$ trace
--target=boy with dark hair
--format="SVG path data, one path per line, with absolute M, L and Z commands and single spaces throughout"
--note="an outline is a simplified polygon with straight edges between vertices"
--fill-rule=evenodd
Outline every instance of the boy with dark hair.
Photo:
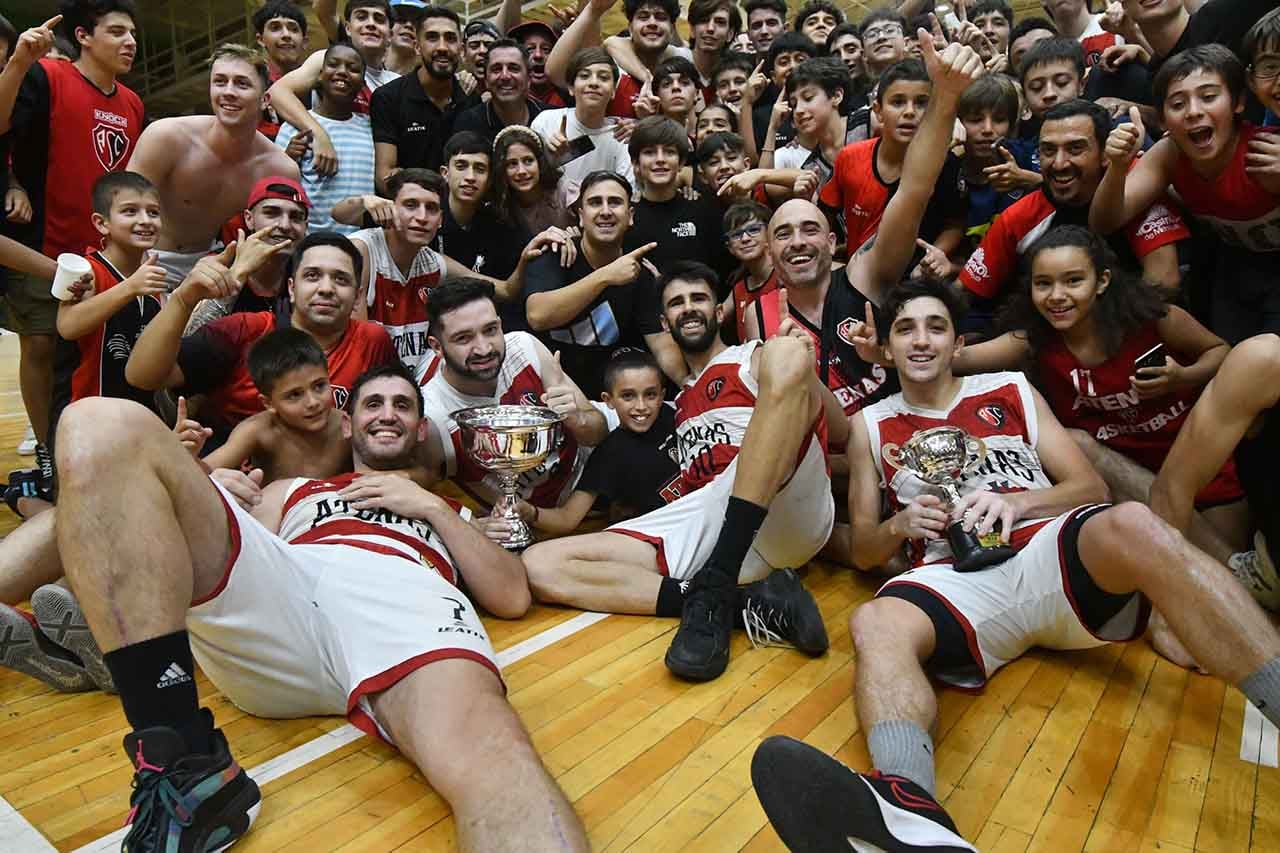
M 738 52 L 726 52 L 721 57 L 712 75 L 712 84 L 714 91 L 715 100 L 730 107 L 737 113 L 741 106 L 743 94 L 758 60 L 747 54 Z
M 736 4 L 727 0 L 691 0 L 687 14 L 691 37 L 692 62 L 698 72 L 697 83 L 703 94 L 705 103 L 710 103 L 716 94 L 714 76 L 729 44 L 741 30 L 742 20 Z
M 785 0 L 746 0 L 743 6 L 747 19 L 748 35 L 757 58 L 767 54 L 771 47 L 774 39 L 784 31 L 788 10 Z
M 264 50 L 268 59 L 269 79 L 272 83 L 301 64 L 303 51 L 307 43 L 307 20 L 301 10 L 290 0 L 268 0 L 254 14 L 252 20 L 257 44 Z
M 1051 21 L 1042 17 L 1032 16 L 1021 19 L 1010 32 L 1008 50 L 1010 71 L 1017 76 L 1021 73 L 1021 66 L 1027 52 L 1038 43 L 1058 36 L 1057 28 Z
M 1016 137 L 1021 104 L 1018 91 L 1012 79 L 1005 75 L 989 74 L 978 79 L 961 95 L 956 115 L 966 131 L 961 169 L 968 210 L 966 236 L 979 241 L 996 216 L 1028 192 L 1041 186 L 1038 153 L 1034 144 Z M 955 269 L 932 271 L 943 279 L 954 277 Z
M 773 210 L 753 200 L 733 204 L 724 214 L 723 227 L 727 249 L 740 266 L 726 279 L 729 291 L 723 303 L 724 313 L 733 315 L 738 342 L 745 341 L 749 337 L 745 322 L 747 308 L 761 297 L 777 288 L 778 284 L 769 252 L 766 229 Z
M 847 115 L 855 109 L 868 106 L 867 94 L 871 87 L 864 60 L 863 47 L 858 25 L 847 21 L 833 29 L 827 40 L 825 48 L 827 55 L 839 59 L 845 66 L 848 71 L 851 85 L 842 104 L 842 111 Z
M 628 145 L 640 189 L 640 198 L 633 207 L 633 221 L 623 248 L 628 251 L 652 242 L 658 245 L 646 257 L 661 273 L 676 262 L 693 258 L 708 259 L 713 267 L 726 273 L 732 263 L 721 241 L 720 214 L 714 199 L 706 195 L 690 201 L 679 192 L 679 173 L 689 160 L 690 150 L 688 136 L 683 126 L 668 118 L 654 116 L 639 121 Z
M 1248 32 L 1243 42 L 1241 55 L 1248 64 L 1247 70 L 1249 87 L 1267 110 L 1266 126 L 1274 126 L 1280 113 L 1280 7 L 1261 18 Z M 1269 168 L 1273 171 L 1280 171 L 1280 147 L 1258 141 L 1251 144 L 1250 166 L 1254 168 Z
M 816 45 L 825 45 L 830 32 L 845 21 L 844 13 L 835 5 L 827 0 L 810 0 L 794 15 L 793 30 L 807 37 Z
M 101 239 L 91 220 L 92 184 L 106 173 L 125 169 L 143 131 L 144 109 L 141 99 L 119 80 L 131 70 L 137 50 L 135 6 L 130 0 L 63 0 L 59 16 L 23 33 L 12 47 L 12 54 L 0 75 L 0 135 L 11 138 L 12 179 L 25 190 L 33 210 L 29 224 L 11 229 L 9 234 L 53 259 L 65 252 L 80 254 Z M 0 300 L 1 324 L 20 335 L 19 383 L 25 408 L 37 442 L 36 453 L 47 486 L 52 484 L 53 458 L 44 446 L 49 434 L 58 305 L 45 279 L 11 272 Z M 80 48 L 72 62 L 48 58 L 56 27 Z
M 261 468 L 265 484 L 287 477 L 331 477 L 351 469 L 350 443 L 342 436 L 341 420 L 330 386 L 327 361 L 323 350 L 311 336 L 298 329 L 280 328 L 258 339 L 247 352 L 247 367 L 264 410 L 238 423 L 224 443 L 201 460 L 211 469 Z
M 616 171 L 631 180 L 633 175 L 631 161 L 625 145 L 616 138 L 618 120 L 606 115 L 617 88 L 619 72 L 609 55 L 602 47 L 584 48 L 573 55 L 566 68 L 567 79 L 574 98 L 573 107 L 543 110 L 534 120 L 531 127 L 542 139 L 552 160 L 563 168 L 565 178 L 580 183 L 588 173 L 600 170 Z
M 1190 214 L 1211 228 L 1217 239 L 1213 259 L 1209 328 L 1233 345 L 1254 334 L 1280 332 L 1280 292 L 1273 284 L 1276 253 L 1280 247 L 1280 173 L 1249 170 L 1246 159 L 1252 139 L 1271 141 L 1272 134 L 1241 118 L 1245 95 L 1245 70 L 1239 59 L 1223 45 L 1211 44 L 1186 50 L 1163 63 L 1152 88 L 1168 134 L 1133 164 L 1145 132 L 1136 108 L 1130 112 L 1131 123 L 1115 127 L 1105 145 L 1109 166 L 1092 201 L 1089 223 L 1103 235 L 1118 229 L 1172 187 Z
M 735 201 L 748 197 L 761 204 L 769 204 L 766 186 L 795 197 L 808 198 L 817 188 L 817 178 L 814 173 L 801 169 L 753 168 L 743 139 L 737 132 L 710 133 L 698 146 L 695 157 L 698 171 L 697 176 L 705 186 L 714 191 L 723 208 Z
M 860 24 L 860 36 L 863 47 L 863 60 L 869 76 L 876 81 L 888 68 L 904 59 L 907 54 L 907 21 L 901 14 L 890 8 L 874 9 L 864 17 Z
M 651 85 L 658 100 L 660 115 L 677 122 L 687 129 L 696 108 L 700 85 L 700 74 L 694 63 L 681 57 L 674 57 L 660 61 L 654 69 Z
M 819 188 L 831 178 L 834 163 L 841 149 L 856 140 L 850 135 L 851 125 L 843 114 L 843 102 L 851 85 L 847 70 L 841 61 L 833 57 L 821 57 L 804 61 L 787 78 L 785 90 L 791 104 L 790 117 L 797 134 L 787 145 L 774 152 L 772 167 L 780 169 L 805 169 L 817 175 Z
M 518 508 L 527 523 L 553 536 L 573 534 L 598 500 L 607 500 L 612 521 L 644 514 L 673 501 L 681 495 L 682 487 L 675 436 L 674 410 L 664 403 L 665 378 L 652 354 L 640 348 L 624 348 L 615 352 L 604 367 L 602 401 L 616 414 L 619 423 L 591 453 L 572 493 L 560 506 L 542 509 L 522 500 Z
M 1032 118 L 1022 123 L 1020 132 L 1023 139 L 1035 139 L 1046 111 L 1056 104 L 1084 97 L 1085 57 L 1079 42 L 1069 38 L 1055 37 L 1039 41 L 1023 55 L 1019 69 L 1019 78 L 1027 107 Z
M 754 141 L 756 148 L 748 153 L 763 155 L 787 143 L 794 135 L 794 129 L 789 120 L 778 123 L 773 136 L 769 138 L 768 131 L 775 107 L 785 88 L 787 76 L 805 60 L 818 56 L 818 48 L 806 36 L 793 32 L 784 32 L 775 38 L 765 58 L 762 70 L 767 85 L 759 86 L 761 79 L 753 77 L 756 82 L 748 85 L 744 92 L 743 105 L 751 104 L 751 110 L 740 109 L 740 129 L 745 139 Z
M 987 40 L 996 54 L 1007 55 L 1014 16 L 1012 8 L 1006 0 L 978 0 L 967 12 L 968 19 Z

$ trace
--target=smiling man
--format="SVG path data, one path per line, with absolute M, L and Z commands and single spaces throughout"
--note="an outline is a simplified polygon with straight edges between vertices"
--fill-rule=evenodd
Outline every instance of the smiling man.
M 264 64 L 259 54 L 241 45 L 223 45 L 214 51 L 210 71 L 209 94 L 214 115 L 165 118 L 152 123 L 140 137 L 128 168 L 145 176 L 158 188 L 166 215 L 166 227 L 159 241 L 159 262 L 169 274 L 169 287 L 176 287 L 211 248 L 223 224 L 245 208 L 248 190 L 261 178 L 278 175 L 299 179 L 298 165 L 257 130 L 263 93 Z
M 534 118 L 545 108 L 530 95 L 529 58 L 520 44 L 508 37 L 492 43 L 483 64 L 484 87 L 489 96 L 488 100 L 459 113 L 453 125 L 454 134 L 469 131 L 481 133 L 491 144 L 500 130 L 511 125 L 529 126 Z

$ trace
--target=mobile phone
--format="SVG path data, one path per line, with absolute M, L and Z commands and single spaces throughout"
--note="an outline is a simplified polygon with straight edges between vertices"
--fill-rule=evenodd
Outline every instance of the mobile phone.
M 1166 351 L 1164 343 L 1158 343 L 1145 352 L 1138 356 L 1134 363 L 1135 373 L 1145 368 L 1157 368 L 1165 366 L 1166 362 Z
M 560 164 L 563 165 L 573 161 L 594 151 L 595 147 L 593 139 L 588 134 L 569 141 L 560 159 Z

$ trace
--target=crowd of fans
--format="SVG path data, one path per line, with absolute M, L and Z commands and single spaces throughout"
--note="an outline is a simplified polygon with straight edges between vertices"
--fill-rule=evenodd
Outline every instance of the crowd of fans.
M 1044 0 L 1044 15 L 1017 18 L 1006 0 L 904 1 L 852 17 L 828 0 L 792 9 L 782 0 L 623 0 L 624 31 L 601 30 L 618 0 L 590 0 L 525 21 L 518 0 L 506 0 L 491 21 L 414 0 L 316 0 L 321 35 L 290 0 L 267 0 L 253 16 L 256 45 L 219 45 L 209 63 L 208 103 L 152 121 L 125 82 L 141 45 L 133 0 L 65 0 L 57 17 L 20 34 L 0 17 L 0 169 L 4 174 L 0 324 L 20 336 L 19 378 L 38 466 L 11 474 L 4 500 L 28 521 L 0 550 L 0 602 L 83 607 L 96 628 L 56 516 L 84 449 L 60 444 L 88 434 L 75 403 L 104 396 L 146 407 L 243 507 L 270 503 L 269 483 L 379 469 L 369 444 L 416 435 L 403 467 L 425 488 L 445 477 L 486 511 L 502 495 L 498 477 L 469 456 L 455 410 L 493 403 L 547 405 L 565 419 L 555 451 L 519 482 L 519 514 L 544 538 L 519 561 L 533 599 L 601 610 L 683 617 L 667 665 L 685 678 L 714 678 L 729 659 L 718 625 L 732 612 L 753 637 L 822 654 L 827 634 L 794 568 L 815 555 L 886 576 L 937 563 L 949 517 L 1023 548 L 1059 503 L 1013 508 L 1000 494 L 1069 491 L 1080 503 L 1146 503 L 1266 608 L 1280 608 L 1280 435 L 1280 288 L 1270 267 L 1280 241 L 1280 9 L 1258 0 Z M 993 428 L 976 498 L 956 507 L 908 489 L 880 460 L 887 436 L 960 418 L 961 401 L 921 405 L 922 371 L 945 351 L 944 372 L 986 384 L 967 430 Z M 119 677 L 127 635 L 103 658 L 92 639 L 53 645 L 43 618 L 5 607 L 1 623 L 30 629 L 64 689 L 121 686 L 131 722 L 141 713 Z M 928 613 L 936 630 L 920 662 L 973 687 L 1008 658 L 936 614 L 938 601 L 891 582 L 879 598 Z M 1214 662 L 1193 631 L 1158 600 L 1150 631 L 1158 651 L 1187 666 Z M 875 760 L 931 793 L 932 769 L 884 759 L 916 734 L 867 725 Z M 368 390 L 399 383 L 408 408 L 358 437 Z M 470 524 L 482 537 L 444 536 L 449 552 L 505 541 L 510 525 L 480 511 Z M 883 605 L 853 627 L 860 657 L 880 653 L 873 635 L 898 624 Z M 49 289 L 67 254 L 86 257 L 91 268 L 61 301 Z M 1280 683 L 1272 651 L 1238 677 L 1265 696 Z M 820 822 L 765 803 L 783 836 Z M 1083 556 L 1099 608 L 1118 594 Z M 613 522 L 606 532 L 573 536 L 592 515 Z M 81 600 L 50 587 L 66 571 Z M 787 748 L 763 760 L 783 779 Z M 1073 544 L 1090 515 L 1062 522 Z M 1022 445 L 1003 443 L 1009 422 L 1021 423 Z M 1087 619 L 1090 636 L 1121 639 Z M 1106 627 L 1129 611 L 1116 601 Z

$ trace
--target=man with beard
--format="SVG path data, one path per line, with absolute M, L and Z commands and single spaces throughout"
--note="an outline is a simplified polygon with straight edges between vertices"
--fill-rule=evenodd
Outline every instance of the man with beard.
M 257 130 L 263 91 L 263 68 L 260 56 L 248 48 L 231 44 L 219 47 L 212 55 L 209 92 L 214 115 L 164 118 L 149 125 L 140 138 L 127 168 L 148 178 L 158 188 L 167 223 L 158 245 L 160 265 L 166 269 L 170 288 L 178 286 L 201 258 L 208 254 L 223 224 L 246 208 L 246 187 L 252 187 L 262 178 L 281 175 L 298 181 L 298 165 Z
M 570 101 L 567 90 L 552 83 L 546 72 L 546 62 L 557 40 L 556 33 L 546 23 L 539 21 L 526 21 L 510 29 L 506 35 L 517 42 L 524 50 L 528 59 L 529 94 L 543 105 L 552 108 L 561 108 L 569 105 Z
M 423 63 L 415 73 L 406 75 L 377 90 L 372 98 L 371 115 L 375 148 L 375 173 L 378 184 L 382 186 L 393 171 L 400 168 L 424 168 L 438 171 L 443 164 L 443 147 L 451 132 L 456 113 L 464 107 L 467 96 L 457 79 L 461 53 L 460 19 L 454 11 L 441 7 L 428 7 L 422 11 L 417 30 L 418 46 Z
M 243 287 L 219 299 L 204 299 L 195 307 L 183 335 L 190 335 L 206 324 L 233 313 L 248 313 L 274 310 L 285 289 L 291 249 L 306 234 L 311 202 L 297 181 L 283 176 L 269 176 L 258 181 L 250 192 L 243 216 L 247 238 L 279 247 L 279 251 L 271 253 L 258 268 L 248 274 Z M 237 254 L 245 249 L 244 243 L 238 243 Z M 258 235 L 266 229 L 265 237 Z
M 385 66 L 391 36 L 392 16 L 387 0 L 349 0 L 344 11 L 347 39 L 365 61 L 364 83 L 356 97 L 354 111 L 361 114 L 371 114 L 372 92 L 401 76 Z M 270 87 L 268 95 L 271 104 L 281 119 L 310 134 L 316 169 L 322 177 L 335 174 L 338 164 L 337 155 L 324 128 L 309 115 L 304 99 L 308 102 L 319 78 L 323 63 L 324 51 L 315 51 L 301 66 L 287 74 Z
M 367 369 L 396 360 L 388 333 L 376 324 L 352 318 L 362 263 L 360 253 L 345 236 L 322 232 L 306 236 L 293 251 L 293 275 L 288 282 L 289 301 L 271 311 L 233 314 L 208 324 L 190 337 L 181 337 L 193 309 L 202 299 L 223 299 L 240 287 L 253 263 L 239 257 L 235 246 L 199 261 L 137 341 L 126 367 L 126 380 L 137 388 L 155 390 L 169 387 L 187 395 L 207 394 L 208 425 L 222 436 L 243 419 L 264 409 L 262 399 L 247 369 L 246 355 L 253 342 L 277 328 L 292 326 L 310 334 L 326 353 L 335 405 L 344 405 L 355 378 Z M 279 245 L 265 251 L 280 252 Z
M 422 387 L 425 408 L 444 460 L 444 474 L 479 502 L 491 506 L 502 494 L 498 477 L 475 463 L 464 448 L 459 428 L 450 413 L 469 407 L 495 405 L 546 405 L 566 417 L 559 445 L 539 468 L 520 476 L 518 496 L 537 508 L 553 508 L 564 502 L 573 491 L 592 447 L 600 443 L 615 424 L 596 408 L 561 368 L 559 362 L 541 342 L 527 332 L 503 332 L 491 284 L 478 278 L 460 278 L 429 291 L 429 344 L 443 365 Z M 488 536 L 501 540 L 510 532 L 501 520 L 485 519 L 479 522 Z
M 1087 227 L 1089 209 L 1103 175 L 1105 145 L 1113 123 L 1106 108 L 1078 99 L 1055 105 L 1046 112 L 1039 136 L 1040 169 L 1044 179 L 1041 188 L 1021 198 L 998 216 L 959 274 L 959 281 L 971 294 L 985 300 L 996 300 L 1017 274 L 1020 253 L 1032 242 L 1028 235 L 1039 235 L 1054 225 L 1075 224 Z M 1122 233 L 1109 241 L 1124 266 L 1140 271 L 1143 278 L 1176 294 L 1180 283 L 1176 242 L 1189 239 L 1189 232 L 1179 213 L 1168 202 L 1158 202 L 1126 225 Z
M 482 134 L 491 146 L 499 131 L 510 125 L 528 126 L 545 107 L 530 96 L 530 81 L 527 56 L 524 49 L 509 37 L 492 42 L 484 61 L 484 86 L 490 97 L 487 101 L 459 113 L 453 125 L 454 133 L 472 131 Z
M 814 356 L 806 336 L 793 337 L 787 327 L 774 339 L 727 348 L 718 334 L 724 311 L 716 297 L 717 277 L 706 265 L 687 261 L 674 265 L 661 280 L 662 321 L 693 375 L 676 400 L 675 427 L 682 473 L 681 497 L 663 507 L 595 533 L 541 542 L 524 554 L 531 589 L 537 599 L 600 611 L 685 617 L 665 662 L 679 676 L 701 681 L 718 677 L 729 663 L 728 634 L 739 614 L 753 642 L 787 642 L 812 655 L 824 654 L 829 641 L 814 600 L 789 568 L 803 566 L 827 541 L 835 512 L 824 454 L 828 437 L 844 442 L 848 425 L 810 367 Z M 726 563 L 723 520 L 746 500 L 759 510 L 760 533 Z
M 232 842 L 249 830 L 261 802 L 257 786 L 236 763 L 209 710 L 200 708 L 193 668 L 195 662 L 236 706 L 266 718 L 343 714 L 364 731 L 396 744 L 455 811 L 459 845 L 465 851 L 509 850 L 513 839 L 538 850 L 588 850 L 581 822 L 542 764 L 505 696 L 494 653 L 468 594 L 498 618 L 520 618 L 530 601 L 522 565 L 466 522 L 466 510 L 419 487 L 405 475 L 429 429 L 418 388 L 399 366 L 366 372 L 353 382 L 341 429 L 351 441 L 355 472 L 326 480 L 286 479 L 269 485 L 251 511 L 243 510 L 216 478 L 212 481 L 162 423 L 137 404 L 94 397 L 70 407 L 62 421 L 65 517 L 58 527 L 60 555 L 116 683 L 131 727 L 124 746 L 135 767 L 131 829 L 123 844 L 130 850 L 160 850 L 167 841 L 193 850 Z M 128 481 L 132 497 L 119 501 L 119 483 Z

